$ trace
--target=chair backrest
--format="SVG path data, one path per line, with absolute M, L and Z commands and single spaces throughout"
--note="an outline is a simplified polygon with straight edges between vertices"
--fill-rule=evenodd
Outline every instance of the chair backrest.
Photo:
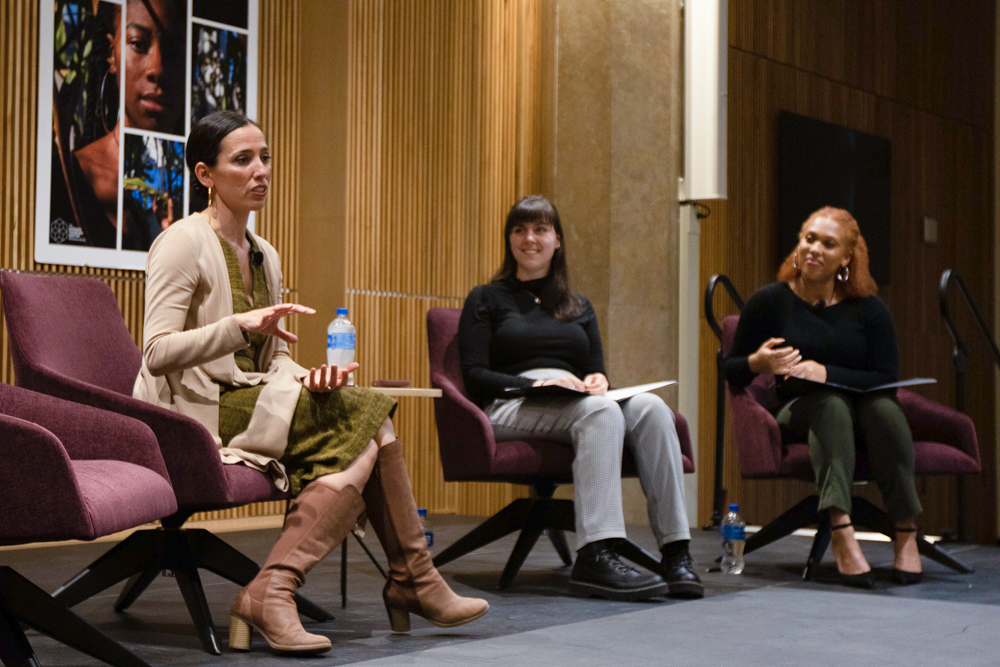
M 427 312 L 427 326 L 431 382 L 434 387 L 442 390 L 443 396 L 434 400 L 439 446 L 444 478 L 449 481 L 467 481 L 491 478 L 496 449 L 492 426 L 484 413 L 466 393 L 461 372 L 457 337 L 461 308 L 433 308 Z
M 10 346 L 18 385 L 44 392 L 46 388 L 41 377 L 45 370 L 130 396 L 141 366 L 142 355 L 129 333 L 112 290 L 101 281 L 94 278 L 25 274 L 0 271 L 0 294 L 10 336 Z

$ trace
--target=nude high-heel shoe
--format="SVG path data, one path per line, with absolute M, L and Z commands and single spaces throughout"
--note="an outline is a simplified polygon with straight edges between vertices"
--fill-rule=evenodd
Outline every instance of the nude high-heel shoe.
M 399 440 L 380 448 L 375 468 L 363 492 L 368 518 L 385 551 L 389 564 L 389 579 L 383 591 L 383 598 L 389 617 L 391 629 L 395 632 L 406 632 L 410 630 L 409 613 L 419 615 L 438 627 L 453 627 L 476 620 L 487 613 L 489 605 L 485 600 L 458 596 L 447 584 L 433 565 L 413 496 Z

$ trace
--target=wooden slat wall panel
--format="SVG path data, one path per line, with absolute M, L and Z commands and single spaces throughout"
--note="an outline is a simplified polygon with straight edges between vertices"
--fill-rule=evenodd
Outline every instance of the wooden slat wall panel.
M 777 213 L 778 111 L 787 110 L 887 138 L 892 141 L 892 283 L 879 292 L 893 311 L 900 343 L 902 376 L 935 376 L 940 382 L 919 392 L 948 405 L 954 402 L 954 372 L 950 359 L 951 343 L 938 312 L 937 283 L 944 268 L 956 267 L 967 282 L 989 322 L 993 306 L 992 115 L 993 5 L 975 2 L 941 15 L 940 3 L 879 0 L 875 2 L 752 0 L 730 4 L 728 201 L 711 203 L 712 215 L 702 226 L 702 286 L 713 273 L 727 273 L 746 299 L 758 287 L 774 280 L 778 264 Z M 996 494 L 993 377 L 988 350 L 973 334 L 972 323 L 955 301 L 956 311 L 971 348 L 967 390 L 968 412 L 977 425 L 984 472 L 970 478 L 969 523 L 980 541 L 995 541 Z M 732 425 L 728 425 L 724 478 L 730 501 L 739 502 L 749 522 L 765 523 L 814 489 L 807 483 L 740 481 L 732 441 Z M 705 381 L 700 388 L 699 519 L 710 518 L 714 451 L 715 382 Z M 924 479 L 917 482 L 925 510 L 922 522 L 930 532 L 954 526 L 954 479 Z M 700 334 L 702 378 L 714 378 L 717 341 L 705 323 Z M 929 214 L 941 223 L 937 246 L 922 243 L 922 218 Z M 987 63 L 984 67 L 952 76 L 961 62 Z M 735 312 L 724 295 L 715 300 L 722 314 Z M 878 500 L 875 488 L 865 488 L 860 494 Z M 979 44 L 961 34 L 985 34 Z
M 137 344 L 141 341 L 144 298 L 144 272 L 124 271 L 34 263 L 34 239 L 38 64 L 39 2 L 33 1 L 3 2 L 0 9 L 0 87 L 4 107 L 0 129 L 0 268 L 88 275 L 105 280 L 113 289 L 127 326 Z M 294 298 L 298 274 L 297 258 L 298 154 L 298 50 L 299 0 L 260 0 L 259 117 L 276 156 L 275 179 L 267 206 L 258 219 L 258 232 L 272 242 L 281 254 L 285 286 Z M 195 518 L 228 518 L 283 513 L 285 503 L 265 503 L 192 517 Z M 0 326 L 0 382 L 14 383 L 5 323 Z M 289 328 L 295 330 L 295 322 L 289 322 Z
M 348 154 L 348 303 L 357 332 L 361 384 L 380 378 L 407 378 L 417 386 L 429 386 L 425 316 L 429 307 L 460 307 L 469 288 L 488 279 L 502 258 L 502 220 L 515 197 L 537 191 L 540 174 L 537 148 L 541 3 L 537 0 L 487 0 L 455 3 L 432 0 L 359 1 L 350 3 Z M 431 400 L 403 399 L 395 425 L 407 447 L 406 455 L 418 502 L 433 512 L 492 513 L 524 491 L 507 485 L 447 484 L 442 479 Z

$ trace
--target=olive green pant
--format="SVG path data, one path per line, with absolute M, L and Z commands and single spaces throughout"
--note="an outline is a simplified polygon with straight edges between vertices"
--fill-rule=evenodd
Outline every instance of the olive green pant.
M 856 448 L 868 452 L 870 476 L 880 489 L 888 514 L 897 521 L 913 517 L 922 511 L 914 480 L 914 457 L 912 433 L 900 406 L 893 394 L 882 392 L 853 398 L 847 394 L 834 391 L 824 391 L 809 394 L 790 400 L 777 411 L 776 418 L 783 431 L 807 440 L 819 492 L 819 510 L 835 507 L 849 514 L 851 510 Z

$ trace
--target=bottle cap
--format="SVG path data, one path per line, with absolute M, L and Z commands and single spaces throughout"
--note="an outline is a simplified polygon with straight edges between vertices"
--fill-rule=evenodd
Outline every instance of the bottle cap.
M 426 517 L 427 515 L 427 510 L 424 508 L 418 508 L 418 516 L 421 517 Z
M 349 309 L 341 307 L 343 308 L 337 308 L 336 311 L 336 315 L 338 316 L 342 316 L 347 317 L 348 315 L 348 310 Z
M 733 512 L 737 512 L 739 508 L 739 504 L 730 504 L 729 507 L 729 511 Z

